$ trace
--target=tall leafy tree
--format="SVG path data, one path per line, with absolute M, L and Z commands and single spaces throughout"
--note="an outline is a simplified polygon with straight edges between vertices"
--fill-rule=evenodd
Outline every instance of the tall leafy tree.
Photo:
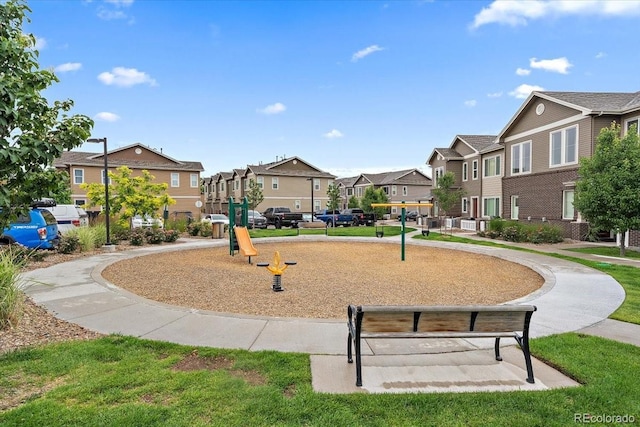
M 575 191 L 574 206 L 591 225 L 597 229 L 612 230 L 623 234 L 628 231 L 640 229 L 640 147 L 638 131 L 635 125 L 621 138 L 621 132 L 619 124 L 612 123 L 610 127 L 602 129 L 598 137 L 593 157 L 580 159 L 579 176 Z M 625 244 L 624 239 L 620 239 L 620 255 L 625 256 Z
M 368 186 L 365 190 L 364 194 L 360 202 L 360 207 L 367 212 L 374 212 L 377 218 L 381 218 L 388 212 L 388 208 L 379 207 L 373 208 L 371 205 L 374 203 L 388 203 L 389 199 L 387 195 L 382 188 L 375 189 L 373 186 Z
M 249 206 L 251 210 L 253 210 L 264 201 L 264 197 L 262 188 L 260 188 L 259 184 L 255 180 L 251 179 L 249 182 L 249 189 L 246 195 Z
M 23 22 L 31 22 L 26 15 L 31 11 L 23 0 L 7 0 L 0 3 L 0 184 L 0 228 L 4 226 L 19 213 L 25 213 L 32 201 L 47 197 L 55 197 L 57 182 L 51 180 L 46 170 L 63 151 L 75 148 L 90 136 L 94 121 L 83 115 L 68 115 L 74 104 L 72 100 L 56 101 L 51 105 L 40 93 L 59 80 L 52 71 L 39 69 L 38 53 L 35 49 L 35 36 L 23 33 Z
M 452 172 L 448 172 L 437 178 L 436 187 L 432 189 L 432 194 L 438 202 L 439 211 L 442 217 L 446 218 L 448 214 L 466 193 L 463 189 L 458 188 L 454 188 L 455 182 L 455 174 Z M 441 221 L 441 230 L 442 226 L 443 221 Z
M 358 199 L 353 195 L 349 198 L 348 203 L 348 208 L 360 208 L 360 203 Z
M 110 214 L 119 215 L 120 222 L 125 224 L 136 215 L 158 217 L 158 212 L 162 207 L 171 205 L 177 202 L 166 193 L 168 183 L 154 183 L 155 177 L 146 170 L 142 170 L 140 175 L 132 176 L 132 170 L 125 166 L 120 166 L 115 172 L 109 172 L 109 177 L 112 181 L 109 185 L 109 200 Z M 105 205 L 105 188 L 103 184 L 95 183 L 86 183 L 81 185 L 81 188 L 86 189 L 90 206 Z
M 334 184 L 329 184 L 327 191 L 328 200 L 327 205 L 327 209 L 334 210 L 339 209 L 341 199 L 340 194 L 339 187 Z

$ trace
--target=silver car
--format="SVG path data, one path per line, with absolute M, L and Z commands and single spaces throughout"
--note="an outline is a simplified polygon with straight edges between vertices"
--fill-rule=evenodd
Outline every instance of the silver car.
M 247 228 L 267 229 L 267 220 L 260 212 L 253 210 L 248 210 L 248 221 Z

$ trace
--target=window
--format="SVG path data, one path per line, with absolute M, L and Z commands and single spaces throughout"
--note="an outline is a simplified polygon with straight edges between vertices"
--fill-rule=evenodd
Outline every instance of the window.
M 362 187 L 357 187 L 356 191 L 357 195 L 357 197 L 362 197 L 363 193 Z
M 403 196 L 407 196 L 408 194 L 408 190 L 407 186 L 403 186 L 402 190 L 402 194 Z
M 249 190 L 249 185 L 252 180 L 246 179 L 242 180 L 244 181 L 244 190 L 247 191 Z
M 277 177 L 273 177 L 272 180 L 272 189 L 274 190 L 278 190 L 279 186 L 279 182 Z
M 190 187 L 192 188 L 196 188 L 199 186 L 198 183 L 198 174 L 190 174 Z
M 354 193 L 353 188 L 346 188 L 346 192 L 347 196 L 353 196 Z
M 473 180 L 477 180 L 478 178 L 478 160 L 473 160 L 472 165 L 472 178 Z
M 239 190 L 240 188 L 240 181 L 239 179 L 235 179 L 234 182 L 234 190 Z
M 262 189 L 264 188 L 264 178 L 261 176 L 260 176 L 256 178 L 256 182 L 257 182 L 259 188 Z
M 563 191 L 563 219 L 573 220 L 575 216 L 575 211 L 573 203 L 574 201 L 574 189 L 568 190 Z
M 500 156 L 494 156 L 496 157 L 485 158 L 484 161 L 483 176 L 486 177 L 500 176 L 501 172 Z
M 463 181 L 467 181 L 468 179 L 468 164 L 466 161 L 462 166 L 462 179 Z
M 298 211 L 301 209 L 301 201 L 299 200 L 295 200 L 294 203 L 294 209 Z
M 85 205 L 86 204 L 86 200 L 84 199 L 75 199 L 74 202 L 75 205 L 81 207 Z
M 320 179 L 314 179 L 313 182 L 313 186 L 315 191 L 319 191 L 320 189 Z
M 577 151 L 578 145 L 577 136 L 578 126 L 573 126 L 561 130 L 550 133 L 550 166 L 559 166 L 577 163 Z
M 317 211 L 319 211 L 321 208 L 321 201 L 316 199 L 314 201 L 314 212 Z
M 105 172 L 103 169 L 101 172 L 101 182 L 104 186 L 105 182 Z M 108 179 L 109 186 L 110 185 L 112 184 L 112 180 L 110 176 Z
M 515 220 L 519 219 L 519 198 L 517 195 L 513 195 L 512 197 L 511 195 L 511 219 Z
M 74 184 L 80 184 L 84 183 L 84 169 L 74 169 L 73 172 L 74 180 Z
M 171 173 L 171 187 L 178 187 L 180 186 L 179 177 L 179 173 Z
M 483 217 L 500 217 L 500 201 L 499 197 L 494 197 L 492 198 L 485 198 L 483 202 Z
M 220 183 L 220 192 L 224 192 L 225 190 L 225 182 L 223 181 L 221 182 Z
M 437 180 L 444 175 L 444 169 L 443 167 L 439 167 L 434 170 L 434 175 L 433 186 L 435 187 L 437 184 Z
M 531 172 L 531 141 L 527 141 L 519 144 L 514 144 L 511 149 L 511 174 L 514 175 L 522 174 Z
M 468 199 L 466 198 L 462 198 L 462 211 L 463 213 L 467 213 L 468 211 Z
M 382 188 L 384 192 L 384 193 L 388 195 L 389 193 L 389 187 L 387 186 L 383 187 Z
M 391 188 L 391 192 L 392 196 L 398 195 L 397 194 L 397 188 L 394 184 Z
M 634 118 L 625 122 L 625 133 L 627 133 L 630 131 L 631 127 L 635 125 L 636 127 L 636 133 L 637 131 L 640 135 L 640 118 Z

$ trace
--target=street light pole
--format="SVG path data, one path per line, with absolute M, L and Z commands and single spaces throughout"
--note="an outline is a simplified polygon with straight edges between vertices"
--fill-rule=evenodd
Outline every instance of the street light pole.
M 105 223 L 106 227 L 106 246 L 111 246 L 110 235 L 110 217 L 109 194 L 109 179 L 108 175 L 107 138 L 106 137 L 102 138 L 91 138 L 87 139 L 87 142 L 94 143 L 104 143 L 104 174 L 105 196 L 105 209 L 106 219 Z
M 311 217 L 311 221 L 313 221 L 314 205 L 314 183 L 313 178 L 306 178 L 308 179 L 306 180 L 311 182 L 311 205 L 310 209 Z

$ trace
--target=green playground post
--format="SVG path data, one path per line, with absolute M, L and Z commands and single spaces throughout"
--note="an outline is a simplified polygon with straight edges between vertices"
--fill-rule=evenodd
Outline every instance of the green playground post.
M 230 255 L 234 256 L 235 252 L 235 234 L 233 228 L 236 224 L 235 225 L 236 215 L 236 207 L 241 209 L 241 225 L 246 227 L 248 223 L 248 199 L 245 195 L 241 203 L 234 203 L 234 198 L 229 196 L 229 235 Z

